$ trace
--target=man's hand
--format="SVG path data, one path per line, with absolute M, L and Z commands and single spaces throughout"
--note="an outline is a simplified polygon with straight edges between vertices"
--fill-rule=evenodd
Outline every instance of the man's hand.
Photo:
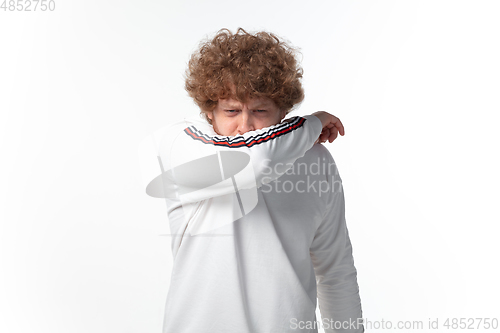
M 339 132 L 342 136 L 345 134 L 343 125 L 340 120 L 340 119 L 324 111 L 319 111 L 312 114 L 320 119 L 322 123 L 323 127 L 322 131 L 318 139 L 315 143 L 323 143 L 327 141 L 332 142 L 336 139 Z

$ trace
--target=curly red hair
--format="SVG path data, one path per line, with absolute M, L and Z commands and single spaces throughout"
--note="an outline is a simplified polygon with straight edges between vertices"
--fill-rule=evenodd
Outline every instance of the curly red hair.
M 281 111 L 291 112 L 292 107 L 303 100 L 304 94 L 301 82 L 303 72 L 296 58 L 297 51 L 274 34 L 265 32 L 250 34 L 240 27 L 234 35 L 227 29 L 220 29 L 213 39 L 202 42 L 198 50 L 191 56 L 186 73 L 185 88 L 200 108 L 207 121 L 211 123 L 206 113 L 214 110 L 220 98 L 234 98 L 240 101 L 245 101 L 249 98 L 260 97 L 267 97 L 273 100 Z

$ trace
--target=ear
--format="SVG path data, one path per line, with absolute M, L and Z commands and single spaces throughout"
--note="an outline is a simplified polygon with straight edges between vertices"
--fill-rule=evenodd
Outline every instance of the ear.
M 283 120 L 287 114 L 286 111 L 287 110 L 280 110 L 280 120 Z
M 208 111 L 210 112 L 206 112 L 207 117 L 212 121 L 213 121 L 213 111 Z

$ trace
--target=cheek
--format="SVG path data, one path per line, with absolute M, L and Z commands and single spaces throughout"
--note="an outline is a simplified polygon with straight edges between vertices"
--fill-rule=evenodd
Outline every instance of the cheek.
M 275 113 L 275 114 L 267 118 L 267 123 L 268 121 L 267 127 L 270 126 L 275 125 L 281 122 L 282 119 L 280 114 L 279 113 Z
M 235 132 L 238 128 L 238 122 L 232 119 L 229 119 L 225 121 L 223 127 L 224 125 L 224 127 L 228 133 L 232 133 Z
M 213 124 L 215 130 L 222 135 L 234 135 L 237 129 L 238 125 L 236 119 L 235 119 L 228 117 L 218 117 L 214 119 Z

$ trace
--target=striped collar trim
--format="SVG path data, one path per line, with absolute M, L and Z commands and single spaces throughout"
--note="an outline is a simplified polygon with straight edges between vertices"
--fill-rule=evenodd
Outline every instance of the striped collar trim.
M 244 146 L 249 147 L 272 140 L 278 137 L 293 131 L 298 128 L 302 127 L 306 120 L 305 118 L 298 116 L 293 117 L 291 122 L 286 122 L 257 135 L 244 138 L 241 134 L 235 137 L 219 136 L 210 136 L 203 133 L 194 126 L 190 126 L 185 129 L 184 132 L 193 139 L 200 141 L 206 144 L 211 144 L 217 146 L 223 146 L 231 148 L 236 148 Z

